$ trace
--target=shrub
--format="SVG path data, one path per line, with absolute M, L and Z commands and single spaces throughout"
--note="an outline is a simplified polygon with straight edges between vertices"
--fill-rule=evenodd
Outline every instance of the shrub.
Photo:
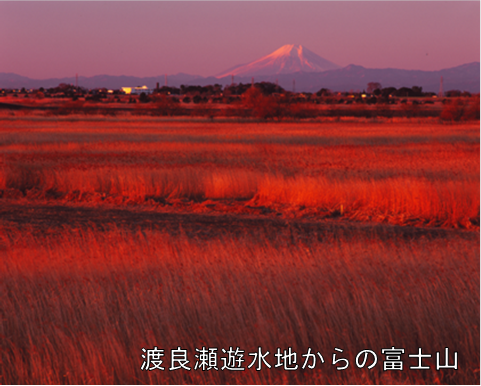
M 463 117 L 465 109 L 465 102 L 461 99 L 458 98 L 454 100 L 445 103 L 441 112 L 440 117 L 442 120 L 449 121 L 460 121 Z
M 274 97 L 269 95 L 269 96 L 264 95 L 260 89 L 256 87 L 250 87 L 242 96 L 242 103 L 245 108 L 249 111 L 251 116 L 263 119 L 267 119 L 277 117 L 283 116 L 283 109 L 281 105 L 278 100 Z
M 18 162 L 8 165 L 5 171 L 5 187 L 8 189 L 13 189 L 19 191 L 25 195 L 29 190 L 41 188 L 44 178 L 42 167 L 29 163 Z
M 468 103 L 464 112 L 464 119 L 469 120 L 479 120 L 480 118 L 480 98 L 479 93 L 478 95 L 473 97 L 469 99 L 469 103 Z
M 179 111 L 179 103 L 177 99 L 170 98 L 164 95 L 160 95 L 162 96 L 157 96 L 154 102 L 153 112 L 152 110 L 153 115 L 158 115 L 169 116 L 176 115 Z
M 411 103 L 401 101 L 402 105 L 401 104 L 400 110 L 402 111 L 402 115 L 409 118 L 413 117 L 418 116 L 419 112 L 419 105 L 416 103 L 411 102 Z
M 149 96 L 144 92 L 142 92 L 139 96 L 139 102 L 144 103 L 148 103 L 150 100 Z

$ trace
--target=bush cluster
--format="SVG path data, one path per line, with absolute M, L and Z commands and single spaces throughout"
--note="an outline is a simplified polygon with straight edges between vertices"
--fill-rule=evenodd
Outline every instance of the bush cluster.
M 443 107 L 440 116 L 441 120 L 446 121 L 476 120 L 480 120 L 480 100 L 479 96 L 466 99 L 468 98 L 457 98 L 453 100 L 447 100 Z

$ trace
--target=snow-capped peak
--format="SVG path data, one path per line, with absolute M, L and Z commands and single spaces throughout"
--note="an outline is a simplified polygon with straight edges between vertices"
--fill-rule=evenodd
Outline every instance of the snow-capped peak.
M 226 71 L 216 76 L 220 78 L 231 75 L 244 76 L 268 75 L 294 73 L 297 72 L 320 72 L 328 70 L 340 68 L 337 64 L 331 62 L 323 58 L 311 51 L 301 45 L 288 44 L 281 47 L 272 53 L 248 64 L 242 65 Z

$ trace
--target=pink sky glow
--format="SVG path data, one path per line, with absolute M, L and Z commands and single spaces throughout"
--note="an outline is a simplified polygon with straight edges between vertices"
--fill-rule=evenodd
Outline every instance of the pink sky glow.
M 239 64 L 247 63 L 269 54 L 285 44 L 300 44 L 324 58 L 341 66 L 356 64 L 371 68 L 390 68 L 437 70 L 480 60 L 480 1 L 458 2 L 404 2 L 322 1 L 318 2 L 0 2 L 0 72 L 11 72 L 37 79 L 78 75 L 89 76 L 104 74 L 114 75 L 153 76 L 183 72 L 205 76 L 213 75 Z

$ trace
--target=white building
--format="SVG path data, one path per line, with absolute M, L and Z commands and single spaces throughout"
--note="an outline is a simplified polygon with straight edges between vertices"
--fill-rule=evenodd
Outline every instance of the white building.
M 126 94 L 139 94 L 143 92 L 146 94 L 148 94 L 152 93 L 152 90 L 150 89 L 145 85 L 144 86 L 130 87 L 122 87 L 121 90 Z

